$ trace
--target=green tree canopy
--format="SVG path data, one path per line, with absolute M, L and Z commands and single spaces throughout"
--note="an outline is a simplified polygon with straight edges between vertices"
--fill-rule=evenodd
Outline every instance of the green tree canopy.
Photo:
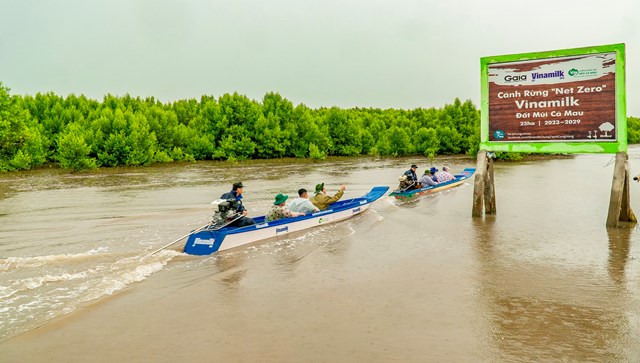
M 57 163 L 64 168 L 79 170 L 105 166 L 138 165 L 179 160 L 231 160 L 290 157 L 322 159 L 330 155 L 352 156 L 365 154 L 386 156 L 456 154 L 477 154 L 480 137 L 480 113 L 472 102 L 457 99 L 441 108 L 419 108 L 411 110 L 368 108 L 341 109 L 337 107 L 312 109 L 303 104 L 296 105 L 276 92 L 267 92 L 259 102 L 237 93 L 223 95 L 217 98 L 210 96 L 164 103 L 152 97 L 145 98 L 107 95 L 100 101 L 88 99 L 84 95 L 62 97 L 50 92 L 29 96 L 11 95 L 9 89 L 0 83 L 0 171 L 29 169 L 47 163 Z M 630 144 L 640 142 L 640 121 L 630 116 L 628 134 Z M 503 159 L 513 156 L 499 154 Z

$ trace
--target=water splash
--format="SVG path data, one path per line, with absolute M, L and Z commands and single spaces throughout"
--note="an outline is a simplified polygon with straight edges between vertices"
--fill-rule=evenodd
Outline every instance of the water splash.
M 107 247 L 99 247 L 83 253 L 75 254 L 48 255 L 44 256 L 22 257 L 12 257 L 4 259 L 0 259 L 0 272 L 5 272 L 25 268 L 34 268 L 53 263 L 71 263 L 90 259 L 103 252 L 109 251 Z
M 112 294 L 134 283 L 140 282 L 164 268 L 173 258 L 183 254 L 170 250 L 163 251 L 143 259 L 138 255 L 117 255 L 106 253 L 107 248 L 98 248 L 79 254 L 71 254 L 10 258 L 0 261 L 0 274 L 5 282 L 0 287 L 0 341 L 45 324 L 52 319 L 72 312 L 87 303 Z

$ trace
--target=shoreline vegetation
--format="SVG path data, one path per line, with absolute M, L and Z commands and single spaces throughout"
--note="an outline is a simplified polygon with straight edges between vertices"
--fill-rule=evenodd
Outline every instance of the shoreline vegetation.
M 79 170 L 121 166 L 138 166 L 177 161 L 295 158 L 324 159 L 330 156 L 356 156 L 365 155 L 389 157 L 418 155 L 427 156 L 465 154 L 475 158 L 480 138 L 480 112 L 470 100 L 462 102 L 458 99 L 440 108 L 392 109 L 322 107 L 314 110 L 302 104 L 296 105 L 274 92 L 266 93 L 260 102 L 237 93 L 225 94 L 217 98 L 210 96 L 164 103 L 152 98 L 106 95 L 101 102 L 72 94 L 64 98 L 53 93 L 39 93 L 34 96 L 11 95 L 9 88 L 0 83 L 0 171 L 26 170 L 56 164 L 65 169 Z M 628 117 L 629 143 L 640 143 L 640 119 Z M 516 153 L 498 153 L 498 159 L 519 160 L 524 156 Z

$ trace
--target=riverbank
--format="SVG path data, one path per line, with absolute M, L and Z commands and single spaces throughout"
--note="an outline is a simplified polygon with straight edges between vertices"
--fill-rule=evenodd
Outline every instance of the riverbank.
M 75 176 L 80 177 L 94 175 L 115 175 L 125 173 L 133 173 L 147 169 L 155 169 L 159 170 L 202 165 L 214 165 L 222 168 L 264 165 L 289 165 L 293 164 L 308 165 L 322 165 L 328 163 L 339 163 L 355 159 L 365 162 L 374 161 L 387 161 L 392 162 L 406 160 L 411 165 L 413 160 L 422 160 L 422 164 L 431 166 L 445 165 L 452 162 L 459 163 L 464 162 L 475 163 L 477 157 L 464 154 L 456 154 L 452 155 L 440 155 L 432 158 L 421 155 L 414 155 L 399 157 L 377 156 L 372 155 L 350 156 L 328 156 L 322 160 L 307 158 L 296 158 L 286 157 L 274 159 L 254 159 L 225 161 L 217 160 L 159 162 L 144 166 L 127 166 L 105 167 L 88 170 L 75 170 L 65 169 L 54 163 L 49 163 L 27 170 L 0 173 L 0 177 L 23 177 L 31 174 L 50 173 L 61 176 Z M 500 159 L 496 161 L 505 163 L 512 162 L 546 160 L 554 159 L 571 158 L 577 156 L 572 154 L 527 154 L 509 153 L 520 156 Z

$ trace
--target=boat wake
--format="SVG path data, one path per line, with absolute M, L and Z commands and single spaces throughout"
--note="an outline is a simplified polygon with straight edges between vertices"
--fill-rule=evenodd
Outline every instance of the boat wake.
M 73 263 L 74 261 L 78 261 L 90 259 L 97 254 L 109 250 L 105 247 L 88 250 L 87 252 L 78 254 L 68 254 L 44 256 L 24 257 L 12 257 L 5 259 L 0 259 L 0 272 L 4 272 L 18 269 L 39 267 L 47 264 L 58 263 L 56 264 L 65 263 Z
M 160 270 L 175 257 L 183 254 L 170 250 L 164 251 L 141 259 L 140 255 L 107 253 L 108 248 L 98 248 L 81 253 L 26 257 L 13 257 L 0 260 L 0 315 L 0 341 L 23 333 L 45 324 L 52 319 L 72 312 L 82 306 L 123 289 L 131 284 L 142 281 Z

